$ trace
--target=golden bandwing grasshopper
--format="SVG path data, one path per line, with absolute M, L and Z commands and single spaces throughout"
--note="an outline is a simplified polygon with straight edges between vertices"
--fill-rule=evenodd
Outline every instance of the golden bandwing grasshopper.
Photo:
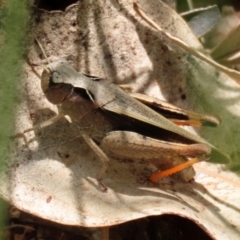
M 203 115 L 189 111 L 184 110 L 154 98 L 149 97 L 142 94 L 129 94 L 116 85 L 107 83 L 101 79 L 84 75 L 79 73 L 64 60 L 61 60 L 56 62 L 48 64 L 41 76 L 41 84 L 42 90 L 50 103 L 57 105 L 59 111 L 57 115 L 49 120 L 26 130 L 20 135 L 32 130 L 40 129 L 50 125 L 57 121 L 62 117 L 69 116 L 73 124 L 76 124 L 81 130 L 81 135 L 103 163 L 103 165 L 97 177 L 100 183 L 106 171 L 109 161 L 109 156 L 116 156 L 120 158 L 129 158 L 133 160 L 146 160 L 158 167 L 161 172 L 152 174 L 150 178 L 152 181 L 156 181 L 160 178 L 180 171 L 200 161 L 205 160 L 211 161 L 213 156 L 213 162 L 228 163 L 228 156 L 224 154 L 205 140 L 200 137 L 189 132 L 177 125 L 185 125 L 204 126 L 206 125 L 215 126 L 219 124 L 218 118 L 210 115 Z M 186 176 L 186 180 L 192 179 L 192 175 Z

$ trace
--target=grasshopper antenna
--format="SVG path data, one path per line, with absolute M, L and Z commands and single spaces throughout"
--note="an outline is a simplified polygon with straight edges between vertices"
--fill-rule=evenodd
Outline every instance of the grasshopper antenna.
M 49 64 L 50 62 L 42 45 L 39 40 L 35 37 L 34 40 L 36 42 L 40 49 L 47 63 Z M 31 67 L 32 71 L 36 74 L 39 79 L 41 79 L 41 76 L 39 74 L 34 68 L 30 60 L 28 59 L 30 58 L 27 58 L 27 62 L 30 67 Z M 41 65 L 43 69 L 45 69 L 48 73 L 49 71 L 48 67 L 47 69 L 46 66 L 44 64 L 38 64 L 36 65 Z
M 50 64 L 50 62 L 42 45 L 39 40 L 35 37 L 35 41 L 36 41 L 43 54 L 44 57 L 48 64 Z M 43 68 L 47 71 L 49 72 L 49 71 L 43 64 Z

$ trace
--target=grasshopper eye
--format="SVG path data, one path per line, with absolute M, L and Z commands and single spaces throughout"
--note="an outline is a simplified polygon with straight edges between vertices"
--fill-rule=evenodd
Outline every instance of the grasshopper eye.
M 53 72 L 52 77 L 52 82 L 55 83 L 63 83 L 64 82 L 62 77 L 61 74 L 60 74 L 57 72 Z

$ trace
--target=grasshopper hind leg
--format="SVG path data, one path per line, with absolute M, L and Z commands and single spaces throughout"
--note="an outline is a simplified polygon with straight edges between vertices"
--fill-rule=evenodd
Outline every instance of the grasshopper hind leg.
M 164 141 L 144 136 L 140 134 L 134 132 L 124 131 L 115 131 L 108 133 L 101 143 L 101 148 L 103 149 L 111 155 L 133 160 L 145 160 L 157 167 L 162 172 L 154 174 L 150 178 L 151 181 L 156 181 L 161 178 L 177 173 L 182 180 L 187 181 L 191 180 L 194 177 L 195 173 L 194 169 L 190 167 L 195 163 L 207 159 L 206 157 L 211 153 L 211 148 L 205 144 L 198 143 L 190 144 L 181 144 L 172 142 Z
M 198 158 L 194 158 L 190 160 L 189 161 L 178 164 L 172 167 L 162 171 L 155 173 L 150 176 L 150 181 L 155 182 L 156 182 L 161 179 L 165 177 L 167 177 L 173 174 L 179 173 L 179 172 L 184 170 L 185 171 L 194 164 L 199 162 L 202 161 Z M 191 172 L 189 176 L 186 175 L 189 173 L 185 173 L 185 180 L 187 181 L 191 180 L 192 176 L 191 178 Z M 194 172 L 193 176 L 195 174 Z

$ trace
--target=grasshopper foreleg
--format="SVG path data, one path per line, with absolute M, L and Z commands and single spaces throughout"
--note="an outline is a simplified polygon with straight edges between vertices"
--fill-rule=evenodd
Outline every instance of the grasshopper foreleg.
M 60 113 L 58 114 L 54 117 L 41 123 L 36 125 L 31 128 L 29 128 L 25 130 L 24 131 L 17 134 L 17 136 L 24 136 L 25 133 L 32 131 L 38 131 L 53 124 L 59 120 L 60 119 L 64 117 L 64 115 Z
M 98 174 L 97 179 L 103 191 L 106 191 L 107 189 L 107 187 L 102 183 L 102 179 L 108 167 L 109 162 L 109 158 L 107 156 L 99 146 L 86 134 L 82 134 L 82 136 L 87 143 L 95 153 L 96 153 L 103 165 L 101 169 Z

